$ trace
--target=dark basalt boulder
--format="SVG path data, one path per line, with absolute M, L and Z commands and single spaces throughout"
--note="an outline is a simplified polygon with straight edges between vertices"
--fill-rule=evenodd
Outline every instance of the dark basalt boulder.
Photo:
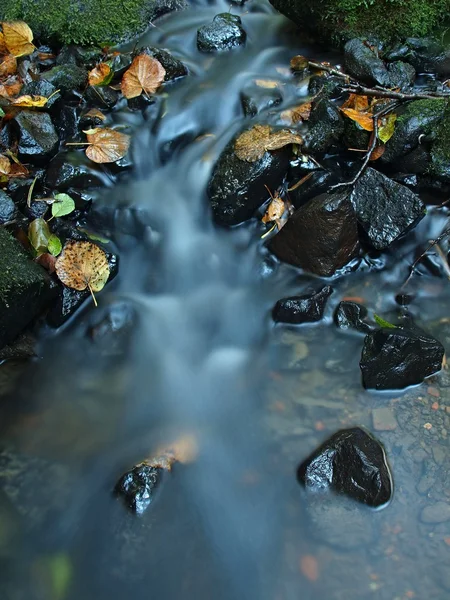
M 358 255 L 359 245 L 356 216 L 348 195 L 345 191 L 340 193 L 322 194 L 312 199 L 294 213 L 277 235 L 272 238 L 269 244 L 269 248 L 280 260 L 294 265 L 321 276 L 331 276 Z
M 16 126 L 18 130 L 19 142 L 18 148 L 19 158 L 26 162 L 32 162 L 36 164 L 40 164 L 44 163 L 56 153 L 59 145 L 59 139 L 55 128 L 49 114 L 44 112 L 39 112 L 27 110 L 22 110 L 15 117 Z
M 389 87 L 390 83 L 390 76 L 387 68 L 384 63 L 371 48 L 365 40 L 356 38 L 350 40 L 345 44 L 344 53 L 346 71 L 358 80 L 366 83 L 370 85 L 379 85 Z
M 215 16 L 211 24 L 200 27 L 197 34 L 197 46 L 200 51 L 205 52 L 227 51 L 245 44 L 247 35 L 245 31 L 242 27 L 242 22 L 239 16 L 228 13 L 222 13 Z
M 265 110 L 281 104 L 283 97 L 281 91 L 278 87 L 270 88 L 261 87 L 254 82 L 249 82 L 241 92 L 240 97 L 242 106 L 245 116 L 253 117 Z
M 438 39 L 428 38 L 408 38 L 405 43 L 398 46 L 392 50 L 387 54 L 387 58 L 391 60 L 400 59 L 407 61 L 419 72 L 426 72 L 435 74 L 446 77 L 450 76 L 450 47 L 443 44 Z
M 277 302 L 273 310 L 273 321 L 286 323 L 297 324 L 320 321 L 322 319 L 326 303 L 333 290 L 331 286 L 327 285 L 318 291 L 315 291 L 301 295 L 282 299 Z
M 383 447 L 377 440 L 359 427 L 339 431 L 326 441 L 309 457 L 299 467 L 297 473 L 298 478 L 309 494 L 320 495 L 326 495 L 332 492 L 345 496 L 372 507 L 379 507 L 388 503 L 392 495 L 392 480 Z
M 358 221 L 371 245 L 378 250 L 386 248 L 413 227 L 425 216 L 426 210 L 424 205 L 418 196 L 407 187 L 397 183 L 372 168 L 367 168 L 356 184 L 351 194 L 351 201 L 355 209 Z
M 371 329 L 370 325 L 363 320 L 367 317 L 368 312 L 365 306 L 351 301 L 341 301 L 336 308 L 334 315 L 334 321 L 337 327 L 342 330 L 354 330 L 365 333 L 368 333 Z
M 441 369 L 445 350 L 441 343 L 431 336 L 421 331 L 400 327 L 378 329 L 368 334 L 365 338 L 360 363 L 364 387 L 370 389 L 384 390 L 395 389 L 402 389 L 408 386 L 421 383 L 425 378 L 437 372 Z
M 208 187 L 207 192 L 211 205 L 215 222 L 222 225 L 235 225 L 251 218 L 255 212 L 268 198 L 267 187 L 273 191 L 281 184 L 289 166 L 290 151 L 289 146 L 273 152 L 266 152 L 263 157 L 251 163 L 239 159 L 234 152 L 235 138 L 226 147 L 219 158 L 214 168 Z
M 145 464 L 141 464 L 136 466 L 130 471 L 123 475 L 116 485 L 114 491 L 117 496 L 121 497 L 127 506 L 133 511 L 138 514 L 142 514 L 152 502 L 155 492 L 162 478 L 163 469 L 149 466 Z
M 135 55 L 144 53 L 158 60 L 164 68 L 166 72 L 164 80 L 166 82 L 174 80 L 188 75 L 188 69 L 183 63 L 166 50 L 159 48 L 146 46 L 142 48 L 135 53 Z
M 304 141 L 302 149 L 307 153 L 324 153 L 334 144 L 338 143 L 344 132 L 344 122 L 337 107 L 331 101 L 323 97 L 313 104 L 310 117 L 308 121 L 308 129 L 303 138 Z
M 13 220 L 17 214 L 17 210 L 15 205 L 13 201 L 8 194 L 1 190 L 0 191 L 0 224 L 4 224 Z

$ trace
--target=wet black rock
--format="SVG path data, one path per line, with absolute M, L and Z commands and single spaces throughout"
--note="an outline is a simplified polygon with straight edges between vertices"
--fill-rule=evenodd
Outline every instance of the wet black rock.
M 41 75 L 41 79 L 49 82 L 57 89 L 63 92 L 70 92 L 76 90 L 83 90 L 87 83 L 88 77 L 88 73 L 87 69 L 71 64 L 67 64 L 65 65 L 56 66 Z
M 117 102 L 119 98 L 119 92 L 115 90 L 108 86 L 90 86 L 86 89 L 85 97 L 88 102 L 89 106 L 96 107 L 102 109 L 110 109 L 114 107 Z
M 347 42 L 344 48 L 346 69 L 348 73 L 357 79 L 371 85 L 377 84 L 383 86 L 389 86 L 391 82 L 388 70 L 384 63 L 363 39 L 355 38 Z
M 338 98 L 342 93 L 343 80 L 341 77 L 324 75 L 319 75 L 313 74 L 310 78 L 308 86 L 308 91 L 311 96 L 315 96 L 320 95 L 329 99 Z
M 11 221 L 15 218 L 17 211 L 16 207 L 13 201 L 9 195 L 4 192 L 5 191 L 0 190 L 0 224 L 4 224 Z
M 115 494 L 121 497 L 128 507 L 138 514 L 142 514 L 152 502 L 155 492 L 161 480 L 163 473 L 161 468 L 152 467 L 145 464 L 142 464 L 135 467 L 130 471 L 123 475 L 115 487 Z
M 35 197 L 43 197 L 44 192 L 43 181 L 45 173 L 45 169 L 37 169 L 33 171 L 33 175 L 26 178 L 11 178 L 8 182 L 7 192 L 18 206 L 21 210 L 26 203 L 30 186 L 33 182 L 33 181 L 36 176 L 36 181 L 34 187 L 34 193 Z
M 450 74 L 450 47 L 446 46 L 436 39 L 428 38 L 408 38 L 405 43 L 397 47 L 387 54 L 387 58 L 391 60 L 400 59 L 407 61 L 419 72 L 426 72 L 448 77 Z
M 49 305 L 56 292 L 56 287 L 44 269 L 35 263 L 21 245 L 4 228 L 0 226 L 0 347 L 11 342 L 22 330 L 28 324 Z
M 269 248 L 279 259 L 321 276 L 331 276 L 358 255 L 359 245 L 356 215 L 347 193 L 322 194 L 312 199 L 294 213 L 281 230 L 269 243 Z
M 267 88 L 260 86 L 255 82 L 251 82 L 245 86 L 240 95 L 242 105 L 245 116 L 249 116 L 252 117 L 267 109 L 281 104 L 283 99 L 281 91 L 278 87 L 272 88 Z
M 25 84 L 22 88 L 20 94 L 23 95 L 36 95 L 45 97 L 49 99 L 46 105 L 46 109 L 50 109 L 61 97 L 61 95 L 53 84 L 48 81 L 44 80 L 36 80 Z
M 46 185 L 51 188 L 57 189 L 60 191 L 66 191 L 69 187 L 84 189 L 103 186 L 105 183 L 105 179 L 99 167 L 95 165 L 88 159 L 84 153 L 76 152 L 67 152 L 63 151 L 53 158 L 48 167 L 46 177 Z
M 291 161 L 288 176 L 289 188 L 294 188 L 289 191 L 289 197 L 294 207 L 298 208 L 304 205 L 308 201 L 329 190 L 331 186 L 345 180 L 348 176 L 346 164 L 333 156 L 331 159 L 325 158 L 320 161 L 321 169 L 316 163 L 311 160 L 296 159 Z M 294 187 L 302 180 L 304 181 L 298 187 Z M 310 178 L 305 179 L 306 175 Z
M 200 51 L 205 52 L 209 52 L 226 51 L 245 44 L 247 35 L 245 31 L 242 27 L 242 23 L 239 16 L 228 13 L 222 13 L 215 16 L 211 24 L 200 27 L 197 34 L 197 46 Z
M 370 325 L 363 320 L 367 317 L 368 312 L 365 306 L 351 301 L 341 301 L 337 307 L 334 314 L 334 321 L 338 328 L 344 330 L 356 330 L 360 332 L 367 333 L 371 330 Z
M 59 137 L 61 141 L 72 140 L 80 133 L 78 127 L 80 114 L 81 110 L 79 105 L 73 105 L 68 103 L 63 106 L 57 108 L 53 117 L 53 121 Z
M 326 495 L 332 492 L 344 495 L 357 501 L 372 507 L 381 507 L 390 501 L 392 494 L 392 481 L 390 471 L 383 448 L 377 440 L 360 428 L 356 427 L 337 432 L 326 441 L 309 457 L 299 466 L 297 474 L 299 480 L 305 487 L 309 494 Z
M 399 88 L 403 90 L 407 90 L 413 86 L 416 78 L 416 72 L 414 68 L 409 64 L 405 62 L 400 61 L 396 61 L 387 65 L 391 87 Z
M 142 47 L 136 54 L 144 53 L 158 60 L 165 69 L 166 73 L 164 81 L 168 82 L 188 75 L 188 69 L 181 61 L 177 59 L 168 51 L 160 48 L 152 47 Z
M 402 389 L 408 386 L 421 383 L 425 378 L 441 370 L 444 353 L 444 348 L 440 342 L 431 336 L 421 331 L 400 327 L 378 329 L 368 334 L 365 338 L 360 363 L 364 387 L 370 389 L 384 390 L 395 389 Z
M 355 209 L 358 221 L 371 245 L 378 250 L 386 248 L 413 227 L 425 216 L 426 210 L 424 205 L 419 197 L 407 187 L 399 184 L 372 168 L 367 168 L 356 184 L 351 195 L 351 201 Z
M 273 191 L 281 184 L 288 169 L 289 163 L 290 150 L 286 147 L 280 150 L 272 152 L 266 152 L 262 158 L 250 163 L 239 159 L 234 152 L 234 146 L 235 140 L 232 140 L 223 151 L 213 170 L 207 191 L 211 204 L 215 221 L 222 225 L 235 225 L 252 217 L 255 212 L 268 198 L 267 186 Z
M 95 67 L 104 57 L 104 55 L 100 49 L 95 47 L 85 47 L 74 45 L 64 45 L 56 59 L 56 63 L 58 66 L 65 65 L 76 65 L 84 67 L 89 70 Z
M 331 101 L 326 98 L 321 98 L 313 104 L 311 115 L 308 121 L 308 129 L 305 135 L 303 136 L 304 140 L 303 148 L 306 153 L 322 153 L 326 151 L 333 145 L 338 143 L 344 132 L 344 123 L 339 111 Z
M 103 355 L 121 355 L 125 352 L 129 345 L 136 320 L 136 314 L 134 309 L 130 303 L 122 301 L 111 303 L 97 311 L 93 311 L 91 322 L 88 329 L 87 334 L 92 341 L 99 349 Z
M 15 115 L 15 122 L 18 129 L 19 137 L 18 153 L 20 158 L 24 161 L 32 162 L 36 164 L 41 164 L 45 162 L 55 154 L 58 148 L 59 142 L 58 136 L 49 113 L 24 110 Z
M 327 285 L 322 287 L 319 291 L 314 291 L 297 296 L 282 299 L 277 302 L 273 310 L 273 317 L 274 321 L 279 322 L 295 324 L 314 322 L 320 321 L 323 317 L 326 303 L 333 290 L 331 286 Z

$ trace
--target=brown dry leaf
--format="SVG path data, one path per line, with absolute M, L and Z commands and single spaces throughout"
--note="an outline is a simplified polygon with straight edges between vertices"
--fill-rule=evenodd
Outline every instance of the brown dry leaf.
M 274 89 L 278 87 L 278 82 L 274 80 L 258 79 L 257 78 L 254 82 L 257 86 L 262 88 L 269 89 Z
M 152 457 L 140 463 L 151 467 L 160 468 L 170 471 L 175 462 L 179 462 L 183 464 L 187 464 L 193 462 L 196 458 L 198 454 L 198 444 L 195 436 L 191 434 L 188 434 L 181 437 L 171 444 L 158 449 Z
M 100 163 L 108 163 L 115 162 L 123 158 L 129 149 L 130 141 L 130 136 L 119 132 L 109 128 L 96 128 L 85 131 L 89 145 L 86 150 L 86 154 L 93 162 Z
M 312 102 L 307 102 L 293 108 L 282 111 L 280 116 L 283 121 L 290 125 L 294 125 L 302 121 L 308 120 L 310 116 L 312 106 Z
M 293 71 L 299 71 L 308 68 L 309 64 L 309 62 L 307 58 L 303 56 L 299 55 L 295 55 L 290 61 L 290 66 Z
M 23 84 L 17 80 L 12 80 L 11 82 L 7 82 L 0 85 L 0 96 L 8 99 L 15 96 L 19 93 L 21 89 Z
M 276 193 L 262 218 L 262 222 L 265 223 L 273 222 L 281 219 L 285 211 L 285 204 L 282 198 Z
M 363 111 L 367 111 L 369 108 L 369 99 L 367 96 L 351 93 L 346 101 L 342 104 L 341 109 L 352 108 L 360 112 Z
M 317 559 L 311 555 L 304 555 L 300 557 L 300 562 L 299 564 L 301 573 L 311 582 L 316 582 L 319 577 L 319 568 Z
M 19 163 L 14 162 L 14 163 L 10 165 L 10 169 L 9 176 L 10 178 L 15 177 L 25 177 L 29 175 L 29 172 L 27 168 L 23 165 Z
M 166 74 L 165 69 L 158 60 L 145 54 L 141 54 L 134 59 L 129 69 L 124 73 L 121 84 L 121 90 L 126 99 L 130 99 L 141 95 L 142 93 L 149 94 L 155 93 L 162 83 Z
M 8 52 L 5 42 L 3 33 L 0 30 L 0 54 L 7 54 Z
M 4 42 L 9 52 L 16 57 L 19 57 L 30 54 L 36 49 L 33 43 L 32 45 L 33 35 L 31 28 L 23 21 L 16 21 L 14 22 L 3 22 L 2 25 L 4 40 Z
M 92 69 L 89 73 L 88 81 L 90 86 L 97 85 L 107 85 L 112 77 L 112 72 L 110 66 L 106 63 L 99 63 L 96 67 Z
M 8 175 L 10 172 L 11 168 L 11 164 L 8 158 L 9 157 L 3 156 L 5 155 L 0 154 L 0 175 Z
M 92 295 L 95 303 L 97 305 L 93 292 L 98 292 L 102 290 L 108 279 L 110 274 L 110 270 L 107 257 L 105 253 L 99 246 L 87 241 L 75 241 L 71 240 L 66 243 L 55 264 L 55 270 L 58 277 L 65 286 L 81 291 L 88 288 Z
M 83 115 L 83 117 L 94 118 L 96 118 L 102 121 L 106 121 L 106 117 L 99 109 L 95 108 L 93 108 Z
M 241 134 L 237 139 L 234 147 L 236 155 L 241 161 L 254 162 L 263 157 L 266 151 L 278 149 L 293 143 L 302 144 L 303 140 L 300 135 L 293 133 L 287 129 L 272 132 L 269 125 L 255 125 L 254 127 Z
M 15 74 L 17 70 L 17 60 L 11 53 L 5 56 L 0 64 L 0 77 L 4 77 Z
M 384 153 L 385 149 L 385 144 L 381 143 L 379 143 L 372 152 L 370 156 L 370 161 L 374 161 L 381 157 Z
M 350 108 L 341 109 L 341 111 L 348 117 L 352 120 L 358 123 L 364 130 L 369 131 L 373 131 L 374 127 L 373 119 L 371 113 L 365 112 L 360 112 L 354 109 Z
M 18 107 L 25 107 L 23 108 L 36 107 L 41 108 L 45 106 L 48 102 L 48 98 L 43 96 L 33 95 L 24 95 L 12 100 L 11 99 L 11 104 Z

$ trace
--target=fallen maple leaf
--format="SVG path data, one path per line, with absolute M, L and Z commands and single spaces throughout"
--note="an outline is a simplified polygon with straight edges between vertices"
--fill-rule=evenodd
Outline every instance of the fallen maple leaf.
M 121 84 L 121 90 L 126 99 L 130 99 L 139 96 L 144 92 L 146 94 L 152 94 L 158 89 L 164 80 L 166 73 L 165 69 L 158 60 L 145 54 L 141 54 L 134 59 L 129 69 L 124 73 Z
M 33 35 L 31 28 L 23 21 L 16 21 L 14 22 L 3 22 L 2 25 L 4 42 L 8 51 L 15 57 L 19 57 L 30 54 L 36 49 L 33 43 L 32 45 Z
M 302 104 L 287 110 L 281 112 L 281 119 L 285 122 L 290 125 L 294 125 L 302 121 L 308 120 L 311 114 L 312 102 L 306 102 Z
M 87 241 L 67 241 L 55 264 L 55 270 L 58 277 L 65 286 L 81 291 L 88 288 L 97 307 L 97 304 L 94 293 L 102 290 L 106 283 L 110 274 L 110 270 L 107 257 L 105 253 L 99 246 Z
M 130 136 L 109 128 L 95 128 L 85 131 L 89 145 L 86 150 L 86 154 L 93 162 L 100 163 L 106 163 L 115 162 L 123 158 L 129 149 L 130 141 Z
M 342 104 L 341 109 L 352 108 L 360 112 L 363 111 L 367 111 L 369 108 L 369 100 L 367 96 L 351 93 L 346 101 Z
M 11 165 L 9 159 L 5 156 L 1 154 L 0 155 L 0 175 L 7 175 L 9 174 L 11 169 Z
M 285 129 L 272 132 L 269 125 L 255 125 L 255 126 L 241 134 L 237 139 L 234 147 L 236 155 L 241 161 L 254 162 L 263 157 L 266 151 L 278 149 L 293 143 L 302 144 L 303 140 L 300 135 L 292 133 L 291 131 Z
M 107 63 L 100 63 L 89 72 L 88 81 L 91 86 L 95 85 L 100 86 L 104 86 L 109 84 L 114 74 L 110 67 Z
M 17 61 L 15 57 L 11 54 L 7 54 L 3 59 L 0 65 L 0 77 L 4 77 L 15 74 L 17 70 Z

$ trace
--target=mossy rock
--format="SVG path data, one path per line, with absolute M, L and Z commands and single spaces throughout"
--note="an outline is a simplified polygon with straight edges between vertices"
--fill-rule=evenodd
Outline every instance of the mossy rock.
M 66 43 L 91 44 L 106 45 L 131 39 L 146 29 L 154 19 L 166 13 L 187 7 L 186 0 L 0 0 L 0 21 L 24 20 L 32 29 L 36 38 L 41 42 L 55 40 Z
M 450 10 L 450 0 L 315 0 L 311 1 L 297 0 L 270 0 L 273 6 L 300 26 L 312 30 L 316 36 L 327 42 L 342 43 L 354 37 L 365 36 L 375 37 L 385 42 L 393 42 L 402 40 L 409 37 L 419 37 L 431 34 L 436 27 L 442 23 L 443 15 L 448 15 Z
M 431 174 L 436 176 L 443 181 L 450 182 L 450 101 L 447 101 L 447 104 L 442 121 L 438 125 L 435 132 L 435 138 L 431 152 L 432 162 L 430 170 Z

